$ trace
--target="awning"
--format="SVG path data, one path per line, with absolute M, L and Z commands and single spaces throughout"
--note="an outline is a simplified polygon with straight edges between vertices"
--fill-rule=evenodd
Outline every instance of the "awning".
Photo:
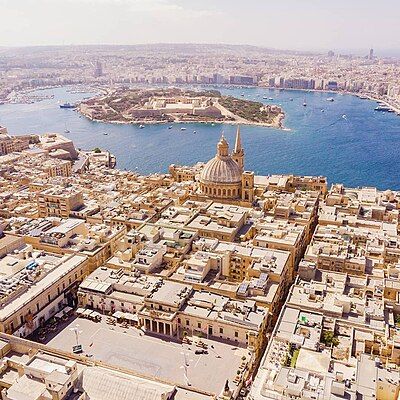
M 138 318 L 136 314 L 129 313 L 125 313 L 124 316 L 124 317 L 126 320 L 138 322 Z
M 69 306 L 66 306 L 63 310 L 64 313 L 66 314 L 73 310 L 73 308 Z
M 53 317 L 58 318 L 62 318 L 64 316 L 64 312 L 62 311 L 60 311 Z
M 86 310 L 83 308 L 77 308 L 76 313 L 79 315 L 84 314 L 82 313 Z
M 113 317 L 118 318 L 116 319 L 122 318 L 124 317 L 124 313 L 123 313 L 120 311 L 116 311 L 113 315 Z
M 89 316 L 92 312 L 92 310 L 86 309 L 85 309 L 83 313 L 81 314 L 85 316 Z

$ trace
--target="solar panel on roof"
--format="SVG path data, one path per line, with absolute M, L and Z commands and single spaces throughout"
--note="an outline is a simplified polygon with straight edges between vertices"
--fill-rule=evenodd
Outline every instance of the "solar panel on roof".
M 244 294 L 242 295 L 246 294 L 246 292 L 248 287 L 248 283 L 246 282 L 242 282 L 239 287 L 238 292 L 240 294 Z

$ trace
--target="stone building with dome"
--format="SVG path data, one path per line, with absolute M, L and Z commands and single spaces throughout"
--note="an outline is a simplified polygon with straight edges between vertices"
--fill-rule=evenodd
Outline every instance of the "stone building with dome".
M 236 135 L 235 145 L 233 152 L 229 155 L 229 145 L 224 136 L 222 135 L 220 140 L 217 145 L 217 152 L 214 158 L 208 161 L 201 172 L 199 180 L 201 193 L 212 199 L 216 199 L 221 201 L 225 200 L 249 203 L 254 202 L 254 172 L 244 171 L 244 150 L 241 143 L 240 128 L 238 127 Z

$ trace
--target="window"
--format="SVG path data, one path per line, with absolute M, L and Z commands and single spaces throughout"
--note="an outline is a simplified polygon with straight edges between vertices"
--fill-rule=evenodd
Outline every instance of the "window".
M 186 326 L 189 326 L 189 320 L 186 320 Z
M 197 322 L 199 323 L 197 325 L 200 330 L 201 328 L 201 322 Z
M 236 330 L 235 332 L 235 336 L 237 339 L 238 335 L 238 332 Z
M 223 334 L 223 328 L 219 328 L 219 333 L 222 334 Z

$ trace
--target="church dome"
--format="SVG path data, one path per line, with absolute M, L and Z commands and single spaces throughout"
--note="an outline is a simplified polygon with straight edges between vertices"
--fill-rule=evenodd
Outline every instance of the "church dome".
M 201 174 L 200 180 L 205 183 L 236 183 L 241 182 L 241 173 L 240 169 L 238 165 L 232 158 L 222 159 L 217 156 L 216 157 L 207 162 Z
M 232 158 L 229 154 L 228 144 L 224 137 L 222 136 L 220 141 L 217 146 L 217 155 L 206 164 L 200 176 L 200 181 L 203 183 L 212 183 L 233 184 L 241 182 L 242 173 L 239 166 Z

